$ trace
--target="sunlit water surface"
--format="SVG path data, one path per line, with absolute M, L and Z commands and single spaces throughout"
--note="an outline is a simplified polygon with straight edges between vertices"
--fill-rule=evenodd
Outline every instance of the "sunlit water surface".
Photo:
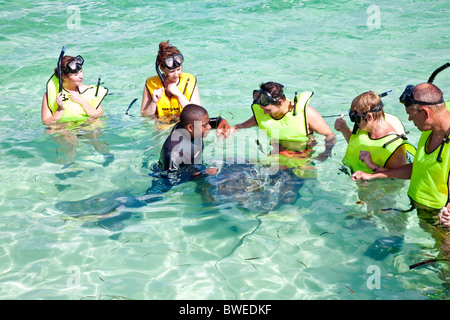
M 184 70 L 197 76 L 203 105 L 213 117 L 222 114 L 232 125 L 250 118 L 251 91 L 265 81 L 275 80 L 285 85 L 289 98 L 297 91 L 315 91 L 310 104 L 324 116 L 331 129 L 338 114 L 347 113 L 351 100 L 363 91 L 394 91 L 384 99 L 386 110 L 403 120 L 411 142 L 416 144 L 420 135 L 397 100 L 406 84 L 426 81 L 433 70 L 449 61 L 448 1 L 378 1 L 374 7 L 372 1 L 193 1 L 78 1 L 74 7 L 63 2 L 9 1 L 0 4 L 0 54 L 1 58 L 0 141 L 0 299 L 439 299 L 445 297 L 442 262 L 409 270 L 410 265 L 439 255 L 433 237 L 420 227 L 415 211 L 404 213 L 388 209 L 409 210 L 408 181 L 376 181 L 365 184 L 355 183 L 339 170 L 347 144 L 340 134 L 330 158 L 323 162 L 313 160 L 312 178 L 302 179 L 278 173 L 275 182 L 256 165 L 227 166 L 220 162 L 223 149 L 237 160 L 249 156 L 266 157 L 254 140 L 262 137 L 255 129 L 242 130 L 228 141 L 216 140 L 213 132 L 208 136 L 204 153 L 206 162 L 221 167 L 220 175 L 209 180 L 210 186 L 189 182 L 143 197 L 157 178 L 150 169 L 158 160 L 160 148 L 168 132 L 138 114 L 145 80 L 154 73 L 154 64 L 159 42 L 169 40 L 185 55 Z M 41 100 L 63 44 L 67 54 L 84 56 L 84 84 L 96 84 L 98 77 L 111 92 L 102 103 L 106 115 L 95 139 L 89 130 L 79 132 L 76 150 L 58 140 L 60 135 L 47 133 L 40 119 Z M 450 70 L 439 75 L 435 82 L 446 93 L 450 88 Z M 324 139 L 318 135 L 313 159 L 324 150 Z M 217 201 L 205 199 L 205 192 L 216 196 Z M 136 104 L 124 114 L 133 99 L 138 98 Z

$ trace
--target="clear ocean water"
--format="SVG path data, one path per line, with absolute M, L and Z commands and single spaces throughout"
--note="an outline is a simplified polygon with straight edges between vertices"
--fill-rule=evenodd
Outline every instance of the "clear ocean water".
M 445 263 L 430 264 L 410 270 L 409 265 L 439 256 L 433 236 L 421 227 L 415 211 L 404 213 L 389 209 L 409 210 L 408 181 L 375 181 L 367 184 L 355 183 L 339 170 L 347 144 L 341 134 L 330 158 L 323 162 L 313 161 L 314 178 L 293 180 L 284 176 L 275 184 L 255 166 L 242 166 L 227 172 L 217 156 L 223 148 L 236 150 L 232 155 L 243 156 L 242 149 L 264 158 L 255 140 L 259 133 L 252 129 L 240 131 L 228 141 L 216 140 L 212 131 L 206 140 L 205 160 L 223 167 L 222 176 L 211 179 L 208 191 L 222 201 L 206 200 L 194 181 L 178 185 L 166 192 L 153 194 L 154 200 L 143 206 L 133 205 L 157 179 L 151 170 L 168 131 L 157 127 L 153 121 L 140 117 L 139 111 L 145 79 L 155 74 L 154 64 L 159 42 L 169 40 L 185 55 L 184 70 L 197 76 L 203 106 L 214 116 L 220 114 L 233 125 L 250 118 L 251 91 L 262 82 L 273 80 L 284 84 L 290 97 L 297 91 L 315 91 L 310 104 L 324 116 L 331 129 L 338 114 L 346 113 L 354 96 L 371 89 L 379 93 L 392 89 L 393 93 L 384 98 L 385 110 L 401 118 L 413 144 L 417 143 L 420 133 L 409 121 L 398 98 L 406 85 L 426 81 L 434 69 L 449 61 L 449 1 L 299 1 L 295 0 L 199 1 L 78 1 L 74 6 L 61 1 L 15 1 L 0 2 L 0 129 L 0 299 L 8 299 L 326 299 L 354 300 L 445 299 Z M 102 104 L 106 114 L 100 128 L 78 132 L 76 148 L 61 139 L 61 135 L 47 132 L 40 119 L 41 99 L 63 44 L 68 55 L 85 57 L 85 84 L 96 84 L 99 77 L 110 92 Z M 450 71 L 444 71 L 434 82 L 449 94 Z M 289 204 L 279 200 L 287 193 L 283 186 L 291 186 L 296 199 Z M 319 136 L 313 159 L 324 149 L 324 140 Z M 124 114 L 133 99 L 138 98 L 136 104 Z M 237 176 L 242 183 L 229 183 Z

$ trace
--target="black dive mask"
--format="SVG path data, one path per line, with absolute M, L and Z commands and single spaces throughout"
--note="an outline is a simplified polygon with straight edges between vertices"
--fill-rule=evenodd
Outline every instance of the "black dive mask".
M 65 69 L 63 71 L 64 74 L 71 73 L 75 74 L 79 72 L 82 68 L 83 62 L 84 64 L 84 60 L 79 54 L 78 56 L 67 64 Z
M 368 111 L 364 113 L 360 114 L 356 113 L 356 111 L 354 110 L 349 111 L 349 117 L 351 121 L 357 124 L 359 124 L 361 121 L 362 117 L 364 117 L 367 113 L 374 112 L 379 112 L 383 110 L 383 104 L 381 101 L 381 103 L 375 106 Z
M 444 99 L 442 95 L 438 102 L 434 102 L 432 103 L 423 101 L 415 100 L 413 96 L 413 92 L 415 87 L 414 85 L 407 85 L 404 91 L 400 97 L 399 98 L 400 103 L 404 104 L 406 108 L 413 104 L 422 105 L 435 105 L 440 104 L 444 102 Z M 437 75 L 438 74 L 450 66 L 450 63 L 446 63 L 440 67 L 435 70 L 430 77 L 427 82 L 432 84 L 434 80 Z
M 404 104 L 406 108 L 414 104 L 421 105 L 435 105 L 440 104 L 444 102 L 443 96 L 442 95 L 438 102 L 433 102 L 433 103 L 417 100 L 415 100 L 413 96 L 413 92 L 415 87 L 414 85 L 407 85 L 403 93 L 402 94 L 399 99 L 400 103 Z

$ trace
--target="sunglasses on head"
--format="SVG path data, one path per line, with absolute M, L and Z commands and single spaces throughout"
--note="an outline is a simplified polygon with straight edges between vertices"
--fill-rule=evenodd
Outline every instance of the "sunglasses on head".
M 167 57 L 164 61 L 164 64 L 167 68 L 172 69 L 178 68 L 183 63 L 184 59 L 183 55 L 181 54 L 178 54 Z
M 443 96 L 439 101 L 431 103 L 423 101 L 415 100 L 413 96 L 413 92 L 415 87 L 414 85 L 407 85 L 404 91 L 400 97 L 399 99 L 400 103 L 404 104 L 406 108 L 414 104 L 421 105 L 435 105 L 443 103 L 444 101 Z
M 382 111 L 383 106 L 384 106 L 382 102 L 381 103 L 375 106 L 368 111 L 364 113 L 360 114 L 356 113 L 356 111 L 354 110 L 349 111 L 349 117 L 351 121 L 357 124 L 359 124 L 360 123 L 362 118 L 366 116 L 365 115 L 371 112 L 378 112 Z
M 79 55 L 76 57 L 68 63 L 63 71 L 63 73 L 68 74 L 66 73 L 71 73 L 75 74 L 79 72 L 82 68 L 83 62 L 84 64 L 84 59 Z

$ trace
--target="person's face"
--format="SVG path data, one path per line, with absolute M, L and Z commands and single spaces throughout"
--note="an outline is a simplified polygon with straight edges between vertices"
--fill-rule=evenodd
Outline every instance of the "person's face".
M 200 138 L 200 133 L 202 138 L 206 138 L 208 134 L 211 127 L 209 123 L 210 119 L 208 114 L 206 114 L 199 120 L 195 121 L 193 126 L 189 124 L 188 127 L 187 127 L 193 138 Z
M 182 66 L 179 66 L 179 67 L 172 69 L 171 69 L 164 67 L 163 70 L 164 73 L 167 78 L 168 81 L 173 83 L 178 82 L 179 79 L 182 72 Z
M 264 110 L 264 114 L 272 114 L 270 115 L 277 114 L 280 110 L 280 105 L 276 105 L 270 104 L 266 106 L 259 105 Z
M 205 138 L 208 134 L 211 127 L 209 123 L 210 120 L 208 114 L 207 114 L 203 116 L 201 124 L 202 128 L 202 137 Z
M 422 108 L 415 108 L 411 106 L 407 107 L 404 107 L 408 115 L 408 120 L 413 122 L 416 127 L 421 131 L 425 131 L 428 130 L 426 124 L 425 126 L 426 115 Z
M 63 76 L 63 80 L 65 79 L 71 83 L 73 85 L 77 86 L 81 86 L 83 80 L 84 74 L 82 70 L 81 70 L 75 74 L 73 73 L 68 73 L 64 75 Z

